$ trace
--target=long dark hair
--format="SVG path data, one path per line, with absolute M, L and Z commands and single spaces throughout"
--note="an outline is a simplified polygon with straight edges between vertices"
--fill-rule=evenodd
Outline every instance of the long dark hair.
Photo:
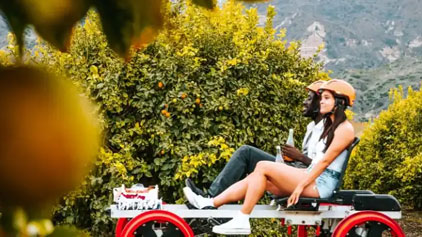
M 326 143 L 324 150 L 325 153 L 326 151 L 330 145 L 333 139 L 335 130 L 339 125 L 340 124 L 346 120 L 347 120 L 347 117 L 345 113 L 346 105 L 346 101 L 344 98 L 338 97 L 335 96 L 335 105 L 333 111 L 330 112 L 324 115 L 324 130 L 322 134 L 321 135 L 320 140 L 326 138 L 327 138 Z M 332 114 L 334 114 L 334 121 L 331 121 L 330 116 Z

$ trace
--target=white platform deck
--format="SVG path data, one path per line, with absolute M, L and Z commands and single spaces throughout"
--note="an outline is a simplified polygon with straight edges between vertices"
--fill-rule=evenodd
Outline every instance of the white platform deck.
M 342 205 L 336 205 L 320 206 L 318 211 L 299 211 L 277 210 L 277 206 L 263 205 L 256 205 L 251 214 L 251 218 L 285 218 L 287 224 L 308 224 L 312 225 L 316 223 L 321 223 L 321 220 L 326 219 L 342 219 L 359 211 L 352 210 L 352 206 Z M 185 205 L 168 204 L 163 205 L 162 209 L 173 213 L 183 218 L 231 218 L 241 209 L 241 205 L 226 205 L 214 210 L 204 210 L 188 209 Z M 116 205 L 111 205 L 111 218 L 133 218 L 142 213 L 148 210 L 118 210 Z M 394 212 L 379 212 L 388 216 L 393 219 L 401 219 L 401 211 L 396 211 Z

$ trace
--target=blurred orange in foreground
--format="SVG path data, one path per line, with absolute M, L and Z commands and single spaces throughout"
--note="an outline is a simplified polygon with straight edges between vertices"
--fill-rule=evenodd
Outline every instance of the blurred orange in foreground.
M 19 66 L 19 67 L 0 69 L 0 205 L 21 205 L 25 206 L 43 204 L 53 201 L 82 182 L 82 180 L 89 170 L 99 148 L 100 142 L 100 134 L 93 108 L 86 99 L 81 96 L 70 82 L 64 79 L 55 77 L 39 69 L 29 67 Z

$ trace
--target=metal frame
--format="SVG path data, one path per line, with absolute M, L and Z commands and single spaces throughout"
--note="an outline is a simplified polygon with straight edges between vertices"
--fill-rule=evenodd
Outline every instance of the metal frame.
M 355 211 L 351 205 L 344 205 L 326 204 L 319 207 L 318 211 L 300 211 L 278 210 L 279 207 L 267 205 L 256 205 L 253 210 L 250 216 L 252 218 L 277 218 L 284 219 L 287 225 L 321 225 L 323 220 L 332 219 L 343 219 L 354 214 L 362 211 Z M 162 206 L 162 210 L 171 212 L 182 218 L 232 218 L 241 209 L 241 205 L 233 205 L 231 204 L 222 206 L 217 209 L 197 210 L 199 209 L 188 209 L 185 205 L 167 204 Z M 152 210 L 119 210 L 116 205 L 111 205 L 111 218 L 134 218 L 142 213 L 148 212 Z M 397 211 L 393 212 L 389 211 L 384 211 L 382 212 L 378 212 L 392 219 L 401 219 L 401 211 Z

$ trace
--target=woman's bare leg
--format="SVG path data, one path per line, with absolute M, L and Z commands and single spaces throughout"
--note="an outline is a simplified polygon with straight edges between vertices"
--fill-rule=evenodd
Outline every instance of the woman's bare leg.
M 277 196 L 282 197 L 286 196 L 289 194 L 284 192 L 283 192 L 279 189 L 274 184 L 267 180 L 266 188 L 266 192 L 267 191 Z
M 235 201 L 243 200 L 246 194 L 248 185 L 248 178 L 250 179 L 254 177 L 252 176 L 247 176 L 247 177 L 240 181 L 239 181 L 231 186 L 220 194 L 214 198 L 214 206 L 217 207 L 221 206 L 227 203 L 237 202 Z M 288 195 L 288 193 L 284 192 L 283 192 L 276 186 L 268 180 L 266 186 L 266 191 L 268 191 L 275 195 L 282 196 Z
M 273 184 L 283 193 L 289 194 L 293 192 L 296 187 L 304 178 L 307 174 L 305 173 L 304 169 L 300 169 L 288 166 L 284 164 L 277 163 L 265 161 L 260 161 L 257 165 L 253 173 L 248 176 L 250 178 L 247 186 L 247 190 L 244 203 L 241 210 L 242 213 L 249 214 L 252 212 L 253 208 L 258 201 L 263 195 L 267 185 L 267 181 L 269 181 Z M 314 190 L 315 182 L 305 188 L 302 195 L 308 197 L 319 197 L 319 194 L 315 188 Z
M 259 200 L 263 195 L 265 191 L 267 182 L 267 179 L 264 173 L 261 172 L 261 170 L 257 170 L 255 169 L 253 173 L 248 176 L 252 177 L 250 178 L 248 183 L 246 195 L 244 201 L 244 203 L 242 207 L 241 212 L 245 214 L 249 214 L 251 213 L 254 206 Z M 248 203 L 251 203 L 248 205 L 244 205 Z
M 243 200 L 246 194 L 247 189 L 248 185 L 249 177 L 248 175 L 247 177 L 235 183 L 228 188 L 220 194 L 214 198 L 214 199 L 213 203 L 215 207 L 218 207 L 225 204 L 235 202 L 241 200 Z
M 288 166 L 284 164 L 279 164 L 272 162 L 262 161 L 258 163 L 255 171 L 242 180 L 234 184 L 219 195 L 214 198 L 214 206 L 218 207 L 222 205 L 244 199 L 245 201 L 241 211 L 246 214 L 251 212 L 254 206 L 262 196 L 265 190 L 267 190 L 276 195 L 288 195 L 293 192 L 299 182 L 303 179 L 306 174 L 304 169 L 300 169 Z M 319 197 L 318 192 L 312 188 L 315 184 L 312 184 L 305 189 L 302 196 L 313 197 Z

